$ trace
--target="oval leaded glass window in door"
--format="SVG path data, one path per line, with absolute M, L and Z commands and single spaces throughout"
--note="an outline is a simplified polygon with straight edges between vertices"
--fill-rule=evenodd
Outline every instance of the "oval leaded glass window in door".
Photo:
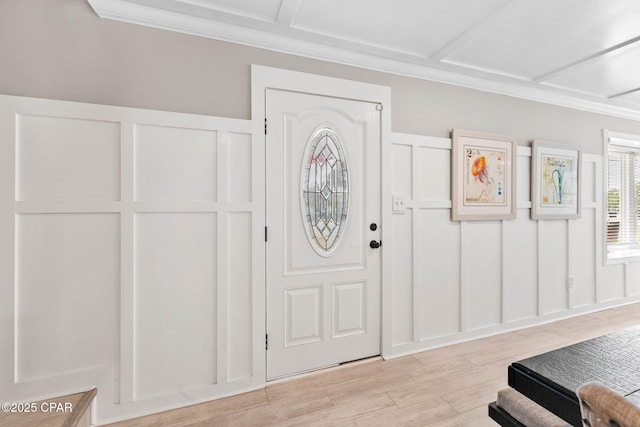
M 329 128 L 322 128 L 315 133 L 307 144 L 305 159 L 305 164 L 302 170 L 301 184 L 302 190 L 302 210 L 304 218 L 306 234 L 313 249 L 321 256 L 330 256 L 338 246 L 345 229 L 349 205 L 349 182 L 348 169 L 343 146 L 336 132 Z

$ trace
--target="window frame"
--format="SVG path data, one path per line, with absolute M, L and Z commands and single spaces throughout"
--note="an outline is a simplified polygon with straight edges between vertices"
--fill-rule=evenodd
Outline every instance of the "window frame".
M 640 262 L 640 237 L 636 237 L 636 242 L 610 245 L 608 240 L 609 196 L 608 198 L 609 184 L 609 159 L 610 147 L 613 146 L 623 148 L 619 151 L 637 152 L 640 157 L 640 135 L 610 131 L 605 129 L 603 133 L 604 152 L 603 171 L 604 175 L 603 196 L 603 252 L 604 264 L 608 265 L 635 262 Z M 627 215 L 621 212 L 621 217 L 629 217 L 627 211 Z M 640 227 L 640 223 L 635 226 Z M 620 196 L 622 201 L 622 193 Z

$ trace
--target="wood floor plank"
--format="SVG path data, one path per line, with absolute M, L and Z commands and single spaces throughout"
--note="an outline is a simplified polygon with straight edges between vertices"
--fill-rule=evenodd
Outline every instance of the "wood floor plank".
M 496 397 L 496 391 L 508 387 L 506 376 L 499 379 L 476 384 L 468 387 L 464 387 L 452 392 L 446 393 L 441 396 L 447 402 L 459 413 L 463 413 L 478 407 L 486 408 L 488 402 L 492 402 Z
M 403 408 L 401 408 L 396 411 L 390 411 L 383 414 L 372 414 L 357 421 L 354 426 L 368 427 L 373 426 L 402 426 L 413 427 L 411 426 L 421 427 L 428 424 L 457 415 L 457 412 L 445 401 L 441 397 L 437 397 Z
M 210 421 L 240 412 L 246 411 L 259 406 L 267 406 L 268 400 L 264 389 L 255 391 L 182 408 L 111 424 L 107 426 L 112 427 L 179 427 L 189 425 L 199 421 Z
M 286 399 L 282 399 L 268 405 L 255 407 L 247 410 L 222 417 L 215 418 L 215 423 L 209 424 L 219 427 L 260 426 L 278 426 L 290 419 L 332 407 L 333 404 L 322 389 L 313 393 L 302 395 L 295 398 Z
M 410 370 L 396 373 L 388 373 L 351 380 L 345 383 L 328 386 L 326 391 L 331 400 L 337 404 L 349 402 L 355 399 L 360 399 L 396 388 L 403 387 L 404 385 L 413 383 L 421 379 L 426 379 L 426 375 L 421 371 Z
M 468 387 L 499 379 L 506 376 L 506 371 L 500 367 L 488 366 L 490 367 L 476 367 L 463 371 L 459 372 L 447 377 L 441 377 L 434 379 L 428 379 L 411 383 L 403 384 L 389 391 L 388 394 L 400 408 L 413 405 L 435 397 L 454 392 L 465 386 Z
M 476 366 L 476 365 L 464 356 L 460 355 L 450 356 L 445 353 L 435 353 L 430 357 L 423 357 L 419 359 L 424 366 L 424 370 L 426 375 L 431 378 L 435 378 L 452 374 Z
M 443 419 L 427 425 L 424 427 L 497 427 L 497 425 L 488 415 L 488 410 L 486 406 L 475 408 L 472 410 Z
M 377 413 L 378 417 L 390 410 L 393 411 L 398 409 L 386 393 L 381 393 L 376 395 L 371 395 L 364 399 L 354 400 L 341 405 L 336 405 L 332 407 L 282 421 L 279 425 L 279 427 L 307 426 L 325 422 L 329 425 L 336 426 L 348 426 L 356 424 L 361 420 L 364 415 Z

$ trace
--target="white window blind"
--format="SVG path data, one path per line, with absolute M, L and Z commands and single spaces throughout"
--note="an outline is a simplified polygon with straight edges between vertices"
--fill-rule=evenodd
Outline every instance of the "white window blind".
M 626 261 L 630 258 L 640 257 L 640 135 L 636 139 L 626 134 L 626 138 L 614 137 L 608 134 L 607 143 L 607 169 L 606 232 L 607 260 L 621 259 Z

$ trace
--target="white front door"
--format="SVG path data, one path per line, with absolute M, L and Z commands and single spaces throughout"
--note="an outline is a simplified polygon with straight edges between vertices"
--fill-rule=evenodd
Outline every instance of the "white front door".
M 381 234 L 380 226 L 381 208 L 380 149 L 381 141 L 379 104 L 296 92 L 266 89 L 267 130 L 266 145 L 267 292 L 267 378 L 272 379 L 380 354 L 380 296 L 381 248 L 377 248 Z

